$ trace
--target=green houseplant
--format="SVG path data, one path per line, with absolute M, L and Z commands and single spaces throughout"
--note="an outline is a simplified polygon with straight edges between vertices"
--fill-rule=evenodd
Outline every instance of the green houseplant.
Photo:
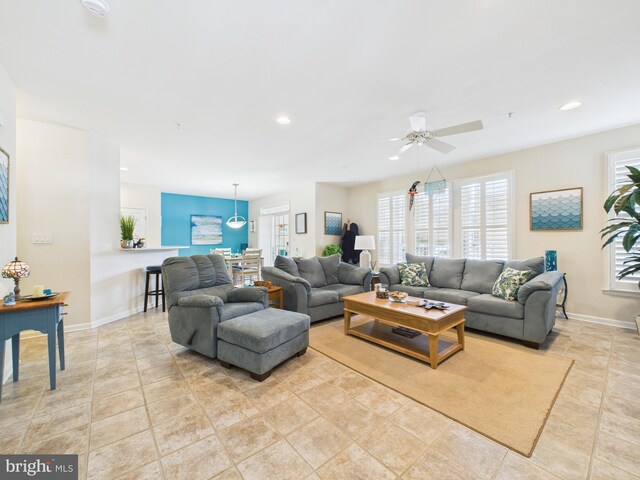
M 121 248 L 133 248 L 134 245 L 133 238 L 136 221 L 133 216 L 122 216 L 121 214 L 120 219 L 121 241 Z
M 342 254 L 343 250 L 337 245 L 333 244 L 328 244 L 324 249 L 322 253 L 323 258 L 324 257 L 332 255 L 338 253 Z
M 603 249 L 621 237 L 624 250 L 629 254 L 623 263 L 625 267 L 618 273 L 617 278 L 621 279 L 633 275 L 640 270 L 640 252 L 637 247 L 640 236 L 640 170 L 631 166 L 625 166 L 630 172 L 626 175 L 630 180 L 611 193 L 604 203 L 604 210 L 609 213 L 613 210 L 615 214 L 614 218 L 607 220 L 612 223 L 601 230 L 601 238 L 606 239 L 602 245 Z M 637 328 L 640 334 L 640 316 L 636 315 L 635 319 Z

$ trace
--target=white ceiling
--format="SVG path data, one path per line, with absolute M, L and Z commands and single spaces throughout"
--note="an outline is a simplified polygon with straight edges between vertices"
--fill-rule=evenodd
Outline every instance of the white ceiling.
M 94 130 L 122 145 L 123 181 L 156 185 L 173 192 L 232 197 L 234 181 L 240 183 L 239 198 L 252 199 L 284 189 L 292 183 L 312 180 L 348 184 L 371 181 L 416 168 L 415 150 L 394 164 L 387 159 L 400 145 L 379 140 L 403 135 L 408 129 L 408 115 L 424 108 L 430 129 L 481 119 L 485 130 L 446 138 L 458 148 L 446 157 L 430 149 L 420 148 L 420 167 L 425 170 L 433 163 L 459 162 L 640 122 L 640 2 L 636 0 L 412 0 L 181 0 L 108 0 L 112 11 L 106 19 L 93 18 L 77 0 L 0 0 L 0 60 L 19 90 L 19 115 Z M 585 102 L 578 110 L 560 112 L 557 107 L 576 98 Z M 274 119 L 284 113 L 293 119 L 289 126 L 278 125 Z

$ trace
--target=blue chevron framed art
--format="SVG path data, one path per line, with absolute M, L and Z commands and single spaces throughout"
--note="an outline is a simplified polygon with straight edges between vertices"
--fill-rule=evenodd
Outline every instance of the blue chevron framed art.
M 530 193 L 530 230 L 582 230 L 583 226 L 583 210 L 582 187 L 571 188 L 558 190 Z

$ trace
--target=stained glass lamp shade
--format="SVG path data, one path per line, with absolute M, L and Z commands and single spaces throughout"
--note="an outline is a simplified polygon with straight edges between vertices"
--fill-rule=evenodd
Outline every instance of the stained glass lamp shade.
M 15 260 L 5 265 L 2 270 L 2 278 L 13 278 L 15 285 L 14 292 L 17 299 L 20 293 L 19 282 L 21 278 L 27 278 L 30 274 L 30 268 L 25 262 L 19 261 L 17 257 L 15 257 Z

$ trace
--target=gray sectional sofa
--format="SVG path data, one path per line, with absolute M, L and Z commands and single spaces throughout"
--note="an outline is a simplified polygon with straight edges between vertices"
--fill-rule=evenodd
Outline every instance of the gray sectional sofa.
M 539 257 L 526 260 L 490 261 L 419 256 L 406 254 L 407 263 L 425 263 L 430 286 L 426 287 L 414 287 L 401 284 L 400 275 L 397 265 L 380 268 L 380 281 L 389 285 L 390 290 L 404 291 L 414 296 L 431 300 L 454 303 L 467 306 L 465 314 L 465 326 L 522 340 L 523 344 L 537 349 L 555 324 L 556 298 L 563 281 L 563 272 L 544 272 L 543 258 Z M 516 301 L 509 301 L 491 295 L 493 285 L 504 269 L 509 267 L 518 270 L 529 270 L 533 272 L 526 283 L 519 288 Z
M 295 259 L 279 256 L 275 259 L 273 267 L 266 266 L 262 268 L 262 278 L 275 285 L 283 287 L 284 307 L 287 310 L 306 314 L 310 316 L 312 322 L 344 314 L 342 297 L 371 290 L 371 270 L 341 262 L 340 253 L 326 257 L 314 257 L 307 259 Z

